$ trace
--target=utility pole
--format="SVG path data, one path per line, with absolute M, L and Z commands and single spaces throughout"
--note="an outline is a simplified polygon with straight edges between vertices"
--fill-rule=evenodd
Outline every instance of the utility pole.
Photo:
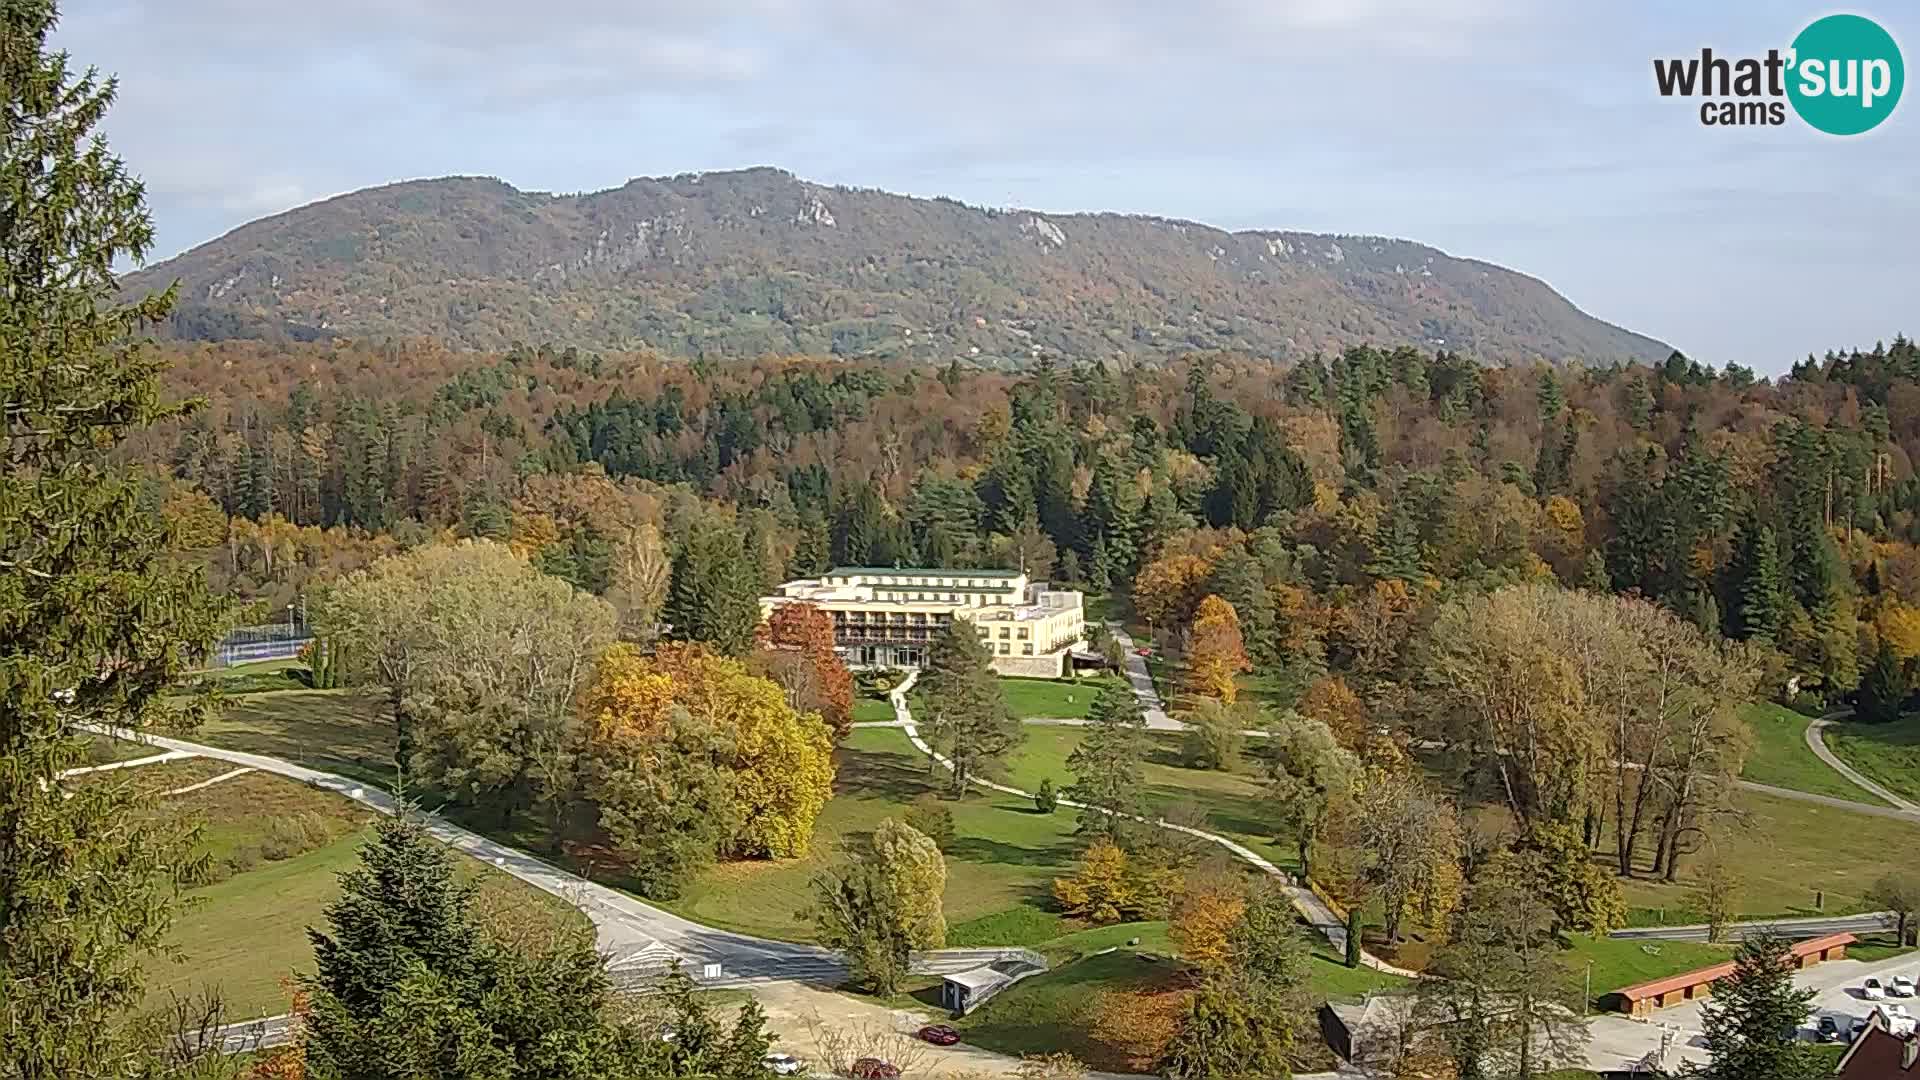
M 1592 959 L 1587 961 L 1585 973 L 1585 987 L 1583 997 L 1583 1017 L 1590 1015 L 1590 1009 L 1592 997 L 1591 992 L 1591 976 L 1593 965 Z

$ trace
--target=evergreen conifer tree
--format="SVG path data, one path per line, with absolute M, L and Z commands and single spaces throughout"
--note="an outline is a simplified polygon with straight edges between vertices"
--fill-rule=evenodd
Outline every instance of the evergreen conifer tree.
M 47 47 L 58 14 L 52 0 L 9 0 L 0 6 L 0 104 L 7 131 L 0 149 L 0 462 L 0 1077 L 40 1080 L 121 1076 L 138 1071 L 156 1040 L 128 1019 L 142 999 L 139 958 L 165 939 L 177 890 L 196 865 L 180 831 L 147 815 L 126 783 L 62 785 L 59 773 L 81 762 L 81 723 L 127 728 L 194 722 L 198 707 L 179 712 L 161 699 L 217 633 L 216 610 L 199 577 L 168 551 L 168 526 L 141 506 L 133 477 L 108 455 L 132 431 L 185 410 L 159 403 L 159 363 L 132 341 L 142 325 L 167 316 L 171 293 L 127 303 L 116 298 L 115 262 L 142 258 L 153 237 L 142 188 L 94 130 L 113 101 L 115 85 Z

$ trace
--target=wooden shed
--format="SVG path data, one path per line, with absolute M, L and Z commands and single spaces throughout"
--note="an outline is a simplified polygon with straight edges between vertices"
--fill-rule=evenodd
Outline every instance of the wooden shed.
M 1656 1010 L 1709 996 L 1712 983 L 1732 973 L 1735 965 L 1729 962 L 1624 988 L 1607 995 L 1607 1006 L 1633 1017 L 1648 1017 Z M 1804 969 L 1825 960 L 1844 959 L 1846 947 L 1857 940 L 1852 934 L 1840 933 L 1793 943 L 1789 954 L 1796 969 Z

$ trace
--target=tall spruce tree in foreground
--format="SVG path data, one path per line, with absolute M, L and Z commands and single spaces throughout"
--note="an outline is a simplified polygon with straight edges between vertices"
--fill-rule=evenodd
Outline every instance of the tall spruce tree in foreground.
M 1023 726 L 1012 716 L 990 664 L 991 657 L 973 622 L 955 617 L 929 646 L 925 672 L 918 683 L 924 696 L 925 723 L 934 748 L 945 751 L 953 761 L 955 793 L 965 794 L 968 782 L 983 762 L 992 761 L 1018 745 L 1024 736 Z
M 183 834 L 138 812 L 137 797 L 122 783 L 61 787 L 57 775 L 81 762 L 80 722 L 138 729 L 163 718 L 191 723 L 197 708 L 175 717 L 159 697 L 216 634 L 216 610 L 197 575 L 168 557 L 165 525 L 141 509 L 132 476 L 107 458 L 129 431 L 182 411 L 159 404 L 158 363 L 132 343 L 143 322 L 165 316 L 171 295 L 122 304 L 115 299 L 114 263 L 144 256 L 152 235 L 141 186 L 93 132 L 114 97 L 114 84 L 46 49 L 58 13 L 51 0 L 0 0 L 0 409 L 4 416 L 4 460 L 0 460 L 0 1078 L 63 1080 L 139 1073 L 155 1038 L 127 1020 L 142 998 L 138 958 L 162 942 L 179 885 L 194 863 Z
M 496 942 L 473 915 L 474 883 L 459 879 L 452 855 L 412 817 L 383 819 L 360 852 L 361 865 L 341 875 L 341 896 L 326 909 L 327 930 L 310 929 L 317 971 L 305 981 L 312 998 L 304 1039 L 306 1075 L 314 1080 L 610 1080 L 617 1077 L 679 1075 L 666 1045 L 638 1025 L 612 1016 L 610 983 L 588 932 L 581 927 L 548 943 L 506 948 Z M 691 1074 L 716 1074 L 711 1062 L 691 1063 Z
M 1831 1073 L 1831 1066 L 1822 1062 L 1810 1044 L 1799 1041 L 1797 1031 L 1810 1015 L 1815 992 L 1795 987 L 1787 939 L 1769 933 L 1746 939 L 1736 953 L 1734 973 L 1714 983 L 1712 997 L 1703 1008 L 1703 1030 L 1710 1063 L 1704 1066 L 1688 1063 L 1682 1075 L 1717 1080 L 1810 1080 Z

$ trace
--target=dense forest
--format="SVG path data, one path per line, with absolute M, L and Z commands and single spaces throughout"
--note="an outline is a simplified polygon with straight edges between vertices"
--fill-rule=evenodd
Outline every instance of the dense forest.
M 206 399 L 196 414 L 137 436 L 128 452 L 155 468 L 149 498 L 166 507 L 230 593 L 278 607 L 379 555 L 448 533 L 505 539 L 549 572 L 614 599 L 631 625 L 647 625 L 667 601 L 665 569 L 694 536 L 713 531 L 741 546 L 753 586 L 839 564 L 1019 566 L 1100 592 L 1124 592 L 1141 569 L 1167 553 L 1203 554 L 1245 621 L 1260 660 L 1297 667 L 1301 686 L 1327 665 L 1369 680 L 1334 628 L 1396 580 L 1418 610 L 1460 591 L 1537 579 L 1643 595 L 1718 635 L 1769 642 L 1782 657 L 1776 688 L 1830 701 L 1855 688 L 1883 642 L 1904 662 L 1920 650 L 1920 524 L 1913 461 L 1920 448 L 1920 349 L 1905 340 L 1803 360 L 1775 382 L 1737 365 L 1716 373 L 1677 354 L 1656 368 L 1484 368 L 1455 353 L 1357 347 L 1322 362 L 1277 367 L 1230 355 L 1200 356 L 1174 368 L 1043 367 L 1019 377 L 967 368 L 907 369 L 796 358 L 717 366 L 538 346 L 490 356 L 415 345 L 173 345 L 170 392 Z M 1384 672 L 1405 658 L 1369 656 Z

